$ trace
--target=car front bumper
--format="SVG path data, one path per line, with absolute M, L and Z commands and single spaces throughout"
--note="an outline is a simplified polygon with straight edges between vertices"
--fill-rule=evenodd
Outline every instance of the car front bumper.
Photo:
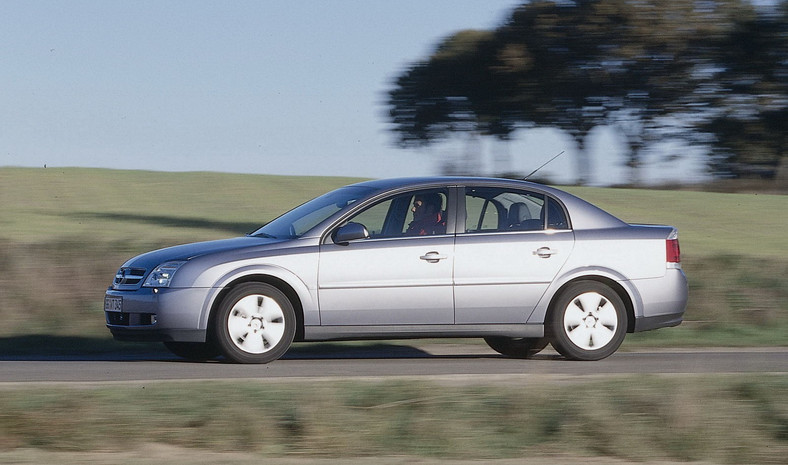
M 199 288 L 167 289 L 141 288 L 136 290 L 128 291 L 108 289 L 105 295 L 105 315 L 107 327 L 116 340 L 133 341 L 165 341 L 204 342 L 206 338 L 206 326 L 201 317 L 204 303 L 209 289 Z

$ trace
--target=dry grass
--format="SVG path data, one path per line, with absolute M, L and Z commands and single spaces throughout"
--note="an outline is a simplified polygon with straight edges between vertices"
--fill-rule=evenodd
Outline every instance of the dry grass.
M 153 442 L 188 449 L 243 452 L 263 457 L 376 457 L 396 455 L 450 459 L 493 459 L 570 454 L 577 457 L 602 457 L 631 461 L 665 460 L 725 463 L 782 463 L 788 448 L 788 377 L 767 375 L 756 381 L 742 376 L 705 375 L 670 377 L 624 377 L 601 381 L 578 380 L 562 383 L 533 381 L 526 386 L 437 385 L 413 380 L 336 382 L 289 385 L 250 381 L 242 384 L 224 382 L 132 384 L 92 387 L 27 387 L 21 389 L 5 386 L 0 402 L 0 450 L 35 449 L 54 451 L 99 451 L 128 453 Z

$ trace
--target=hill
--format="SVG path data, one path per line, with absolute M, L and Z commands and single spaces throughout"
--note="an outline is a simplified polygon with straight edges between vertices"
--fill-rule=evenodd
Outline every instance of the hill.
M 152 249 L 187 242 L 233 237 L 248 232 L 292 207 L 336 187 L 359 180 L 350 178 L 248 175 L 200 172 L 184 173 L 67 168 L 0 168 L 0 316 L 3 320 L 0 337 L 15 337 L 38 334 L 108 338 L 102 315 L 102 295 L 119 265 L 132 256 Z M 676 191 L 572 187 L 566 189 L 629 222 L 670 224 L 679 227 L 684 265 L 691 283 L 691 298 L 685 324 L 675 330 L 634 335 L 627 344 L 716 345 L 788 345 L 788 291 L 784 278 L 788 273 L 787 196 Z

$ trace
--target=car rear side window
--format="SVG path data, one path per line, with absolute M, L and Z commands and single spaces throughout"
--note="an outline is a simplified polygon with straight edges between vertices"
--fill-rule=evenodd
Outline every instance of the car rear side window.
M 561 206 L 555 199 L 548 197 L 547 210 L 547 229 L 569 229 L 569 223 L 564 210 Z
M 484 187 L 467 187 L 465 195 L 466 218 L 465 233 L 472 233 L 522 231 L 537 231 L 547 229 L 568 229 L 568 224 L 566 215 L 560 204 L 554 199 L 540 193 L 502 188 Z

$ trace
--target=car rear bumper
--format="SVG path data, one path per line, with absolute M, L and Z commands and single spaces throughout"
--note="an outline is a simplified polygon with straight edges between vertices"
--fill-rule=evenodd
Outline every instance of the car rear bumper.
M 636 319 L 635 324 L 634 332 L 638 332 L 645 331 L 667 327 L 678 326 L 683 320 L 683 311 L 679 314 L 672 314 L 649 317 L 643 317 Z
M 636 316 L 634 328 L 634 332 L 638 332 L 679 325 L 682 321 L 688 300 L 688 284 L 686 276 L 682 269 L 668 269 L 665 276 L 657 279 L 650 279 L 634 281 L 640 294 L 643 303 L 642 312 Z

